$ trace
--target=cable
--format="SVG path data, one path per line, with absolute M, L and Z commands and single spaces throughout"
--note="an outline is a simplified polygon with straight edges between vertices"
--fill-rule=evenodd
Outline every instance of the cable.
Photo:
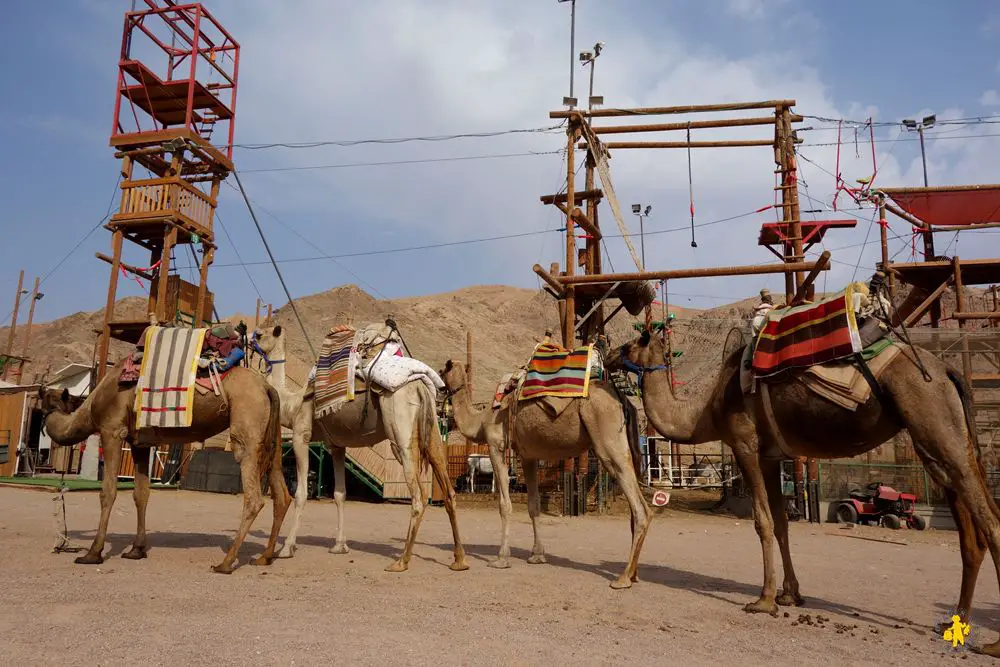
M 260 291 L 247 267 L 247 265 L 243 260 L 234 242 L 216 210 L 215 218 L 219 223 L 229 243 L 237 257 L 238 262 L 236 265 L 243 266 L 247 276 L 258 297 L 261 301 L 265 301 Z M 230 266 L 226 264 L 213 264 L 216 266 Z
M 45 283 L 69 258 L 69 257 L 87 241 L 94 231 L 100 227 L 110 218 L 112 209 L 114 205 L 115 196 L 118 192 L 118 187 L 121 181 L 122 176 L 119 172 L 107 211 L 103 218 L 95 225 L 74 245 L 72 249 L 63 256 L 39 281 L 39 287 Z M 13 315 L 14 310 L 12 309 L 0 324 L 5 325 Z M 19 295 L 18 306 L 29 298 L 31 294 L 23 296 Z
M 535 156 L 553 155 L 562 153 L 565 149 L 561 150 L 499 154 L 493 154 L 436 158 L 371 162 L 345 163 L 318 165 L 249 169 L 240 170 L 243 174 L 331 169 L 388 166 L 465 161 Z
M 565 121 L 559 124 L 543 127 L 515 129 L 489 132 L 407 137 L 399 138 L 385 138 L 354 140 L 332 140 L 308 142 L 288 142 L 232 144 L 232 148 L 239 148 L 249 150 L 258 150 L 274 148 L 314 148 L 328 146 L 337 146 L 344 147 L 368 144 L 396 144 L 412 142 L 437 142 L 468 138 L 486 138 L 517 134 L 545 133 L 557 130 L 564 125 Z M 218 147 L 225 149 L 228 145 Z
M 309 347 L 313 359 L 319 357 L 309 337 L 308 332 L 300 316 L 282 275 L 268 244 L 241 181 L 238 173 L 234 168 L 233 173 L 252 219 L 255 225 L 284 291 L 295 316 L 303 332 L 306 342 Z

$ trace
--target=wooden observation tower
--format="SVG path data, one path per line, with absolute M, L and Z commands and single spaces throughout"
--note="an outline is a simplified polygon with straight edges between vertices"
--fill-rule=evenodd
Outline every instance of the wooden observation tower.
M 148 9 L 126 13 L 118 71 L 111 145 L 121 162 L 121 205 L 105 227 L 113 233 L 112 256 L 96 255 L 112 265 L 99 354 L 98 377 L 105 373 L 110 339 L 138 343 L 147 325 L 177 323 L 194 327 L 212 321 L 213 299 L 207 287 L 207 273 L 216 249 L 213 221 L 220 185 L 233 169 L 232 158 L 240 46 L 201 3 L 178 4 L 171 0 L 145 0 Z M 148 279 L 150 286 L 147 317 L 139 320 L 117 319 L 114 313 L 119 276 Z M 199 267 L 199 284 L 186 283 L 172 268 L 173 261 L 185 245 Z M 122 260 L 126 240 L 147 257 L 132 265 Z

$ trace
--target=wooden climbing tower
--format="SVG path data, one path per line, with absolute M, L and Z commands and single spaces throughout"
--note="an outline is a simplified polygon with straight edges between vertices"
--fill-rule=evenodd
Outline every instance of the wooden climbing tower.
M 119 62 L 110 145 L 121 162 L 121 204 L 106 226 L 113 234 L 111 257 L 98 253 L 98 258 L 112 264 L 99 354 L 98 373 L 104 375 L 111 338 L 136 343 L 148 325 L 174 323 L 193 326 L 212 321 L 212 296 L 207 287 L 207 273 L 216 249 L 213 221 L 220 185 L 233 169 L 232 158 L 240 46 L 201 3 L 179 4 L 171 0 L 145 0 L 146 9 L 126 13 Z M 119 319 L 114 312 L 119 277 L 148 279 L 150 286 L 147 317 L 140 319 Z M 190 253 L 200 268 L 198 284 L 186 283 L 172 268 L 177 252 Z M 133 264 L 122 261 L 126 241 L 145 257 Z

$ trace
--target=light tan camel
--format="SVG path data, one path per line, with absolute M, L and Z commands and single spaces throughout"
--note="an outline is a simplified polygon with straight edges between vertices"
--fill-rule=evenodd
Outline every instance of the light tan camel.
M 202 441 L 229 428 L 234 457 L 240 464 L 244 500 L 240 528 L 222 563 L 212 568 L 215 572 L 228 574 L 233 571 L 240 547 L 264 503 L 262 492 L 263 475 L 268 474 L 273 500 L 273 522 L 267 547 L 261 555 L 251 561 L 256 566 L 273 562 L 276 543 L 283 518 L 291 501 L 283 478 L 280 461 L 279 432 L 279 394 L 256 373 L 243 367 L 235 367 L 221 379 L 228 406 L 219 395 L 195 393 L 191 427 L 150 429 L 149 437 L 143 431 L 143 441 L 161 444 L 179 444 Z M 148 472 L 150 449 L 137 443 L 134 410 L 135 386 L 119 386 L 118 379 L 124 362 L 120 362 L 108 372 L 77 410 L 70 412 L 68 391 L 40 390 L 45 418 L 45 428 L 52 440 L 61 445 L 72 445 L 95 433 L 100 434 L 105 460 L 105 473 L 100 497 L 101 513 L 98 531 L 88 552 L 74 561 L 83 564 L 100 564 L 111 511 L 117 495 L 117 478 L 124 442 L 128 440 L 135 465 L 135 485 L 133 495 L 137 513 L 137 531 L 131 549 L 121 555 L 126 559 L 142 559 L 148 554 L 145 518 L 150 489 Z
M 349 553 L 344 528 L 344 504 L 346 496 L 346 447 L 371 447 L 388 438 L 395 457 L 402 467 L 411 498 L 411 515 L 404 550 L 399 559 L 387 567 L 386 571 L 399 572 L 407 570 L 416 536 L 428 501 L 419 480 L 419 469 L 428 463 L 441 488 L 446 490 L 445 506 L 452 528 L 454 544 L 454 560 L 449 569 L 460 571 L 468 569 L 457 521 L 455 493 L 447 472 L 447 452 L 436 424 L 435 399 L 423 382 L 410 382 L 394 392 L 370 393 L 366 399 L 362 397 L 315 421 L 313 400 L 304 400 L 307 387 L 295 392 L 285 386 L 286 337 L 279 326 L 255 331 L 254 337 L 268 364 L 267 382 L 281 394 L 281 425 L 292 429 L 297 481 L 292 526 L 278 557 L 292 557 L 296 548 L 296 538 L 306 500 L 309 457 L 308 446 L 314 434 L 323 441 L 333 458 L 335 477 L 334 499 L 338 510 L 336 542 L 329 552 L 337 554 Z
M 625 495 L 631 510 L 632 539 L 627 564 L 621 576 L 610 584 L 613 589 L 628 588 L 637 578 L 638 557 L 650 523 L 649 508 L 641 492 L 631 457 L 622 408 L 615 396 L 600 383 L 591 382 L 588 397 L 575 400 L 554 420 L 536 400 L 521 402 L 515 407 L 513 431 L 509 439 L 512 449 L 521 458 L 528 491 L 528 510 L 533 526 L 534 542 L 528 562 L 534 564 L 547 562 L 538 527 L 539 507 L 538 460 L 557 461 L 575 457 L 592 447 L 605 468 L 615 479 Z M 498 558 L 490 563 L 490 567 L 509 568 L 509 518 L 511 511 L 507 466 L 504 460 L 510 417 L 508 410 L 475 410 L 472 405 L 465 366 L 449 360 L 441 374 L 452 400 L 456 424 L 463 435 L 471 441 L 487 443 L 497 486 L 500 492 L 501 540 Z
M 905 429 L 928 473 L 945 491 L 959 531 L 963 570 L 957 613 L 967 621 L 979 569 L 987 547 L 1000 573 L 1000 513 L 986 486 L 971 409 L 969 388 L 961 375 L 924 349 L 908 346 L 886 367 L 878 381 L 881 397 L 874 394 L 854 412 L 847 411 L 793 381 L 768 385 L 777 435 L 769 429 L 760 393 L 745 397 L 740 387 L 739 369 L 743 348 L 735 350 L 725 359 L 716 382 L 702 395 L 680 402 L 671 391 L 663 337 L 646 333 L 621 348 L 620 361 L 631 370 L 639 370 L 644 405 L 648 419 L 662 436 L 685 444 L 721 440 L 731 447 L 751 489 L 756 527 L 763 551 L 764 583 L 760 599 L 745 606 L 747 611 L 775 613 L 777 604 L 802 604 L 798 582 L 792 565 L 780 481 L 780 460 L 790 457 L 841 458 L 866 453 Z M 772 556 L 776 536 L 784 567 L 783 592 L 777 595 Z M 1000 641 L 982 648 L 987 654 L 1000 657 Z M 929 373 L 930 381 L 925 381 L 917 359 Z

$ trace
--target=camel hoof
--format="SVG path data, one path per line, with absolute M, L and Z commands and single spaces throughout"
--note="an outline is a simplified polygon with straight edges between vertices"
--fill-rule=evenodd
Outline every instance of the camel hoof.
M 777 596 L 776 601 L 779 606 L 804 606 L 804 599 L 799 593 L 791 594 L 782 593 Z
M 103 555 L 99 554 L 93 555 L 89 553 L 85 554 L 85 555 L 75 558 L 74 561 L 77 564 L 102 564 L 104 561 Z
M 408 570 L 408 565 L 400 561 L 396 561 L 386 567 L 384 571 L 397 573 L 404 572 Z
M 488 563 L 488 567 L 496 569 L 507 569 L 511 567 L 509 560 L 506 558 L 499 558 L 495 560 Z
M 450 570 L 455 571 L 465 571 L 469 569 L 469 565 L 465 560 L 459 561 L 455 560 L 449 567 Z
M 778 605 L 773 601 L 768 601 L 761 599 L 744 606 L 743 610 L 748 613 L 764 613 L 772 615 L 776 615 L 778 612 Z
M 278 558 L 292 558 L 294 555 L 296 549 L 295 545 L 289 545 L 287 544 L 283 546 L 278 555 Z
M 1000 656 L 1000 641 L 993 643 L 980 646 L 970 646 L 970 648 L 973 652 L 990 656 L 995 658 Z
M 631 580 L 626 578 L 627 579 L 618 579 L 610 583 L 610 586 L 612 589 L 619 590 L 631 588 L 632 584 Z
M 212 566 L 211 570 L 216 573 L 230 575 L 234 570 L 234 566 L 226 566 L 223 564 L 219 564 L 221 565 Z
M 264 555 L 260 555 L 251 560 L 249 564 L 256 566 L 265 566 L 269 565 L 273 562 L 274 558 L 272 557 L 265 557 Z
M 542 554 L 533 554 L 526 560 L 530 564 L 543 564 L 547 563 L 546 555 Z
M 341 555 L 350 553 L 350 550 L 345 542 L 340 544 L 336 544 L 329 549 L 329 553 Z
M 147 558 L 147 552 L 145 547 L 135 547 L 133 546 L 130 550 L 121 554 L 122 558 L 133 560 L 138 560 Z

